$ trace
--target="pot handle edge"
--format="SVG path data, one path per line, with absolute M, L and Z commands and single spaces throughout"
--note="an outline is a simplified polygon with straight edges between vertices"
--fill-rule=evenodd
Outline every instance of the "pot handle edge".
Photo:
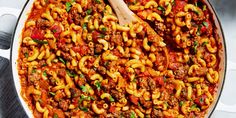
M 19 14 L 20 14 L 20 10 L 19 9 L 4 7 L 0 7 L 0 17 L 6 15 L 12 15 L 18 18 Z M 10 57 L 10 49 L 0 49 L 0 56 L 8 59 L 9 61 Z

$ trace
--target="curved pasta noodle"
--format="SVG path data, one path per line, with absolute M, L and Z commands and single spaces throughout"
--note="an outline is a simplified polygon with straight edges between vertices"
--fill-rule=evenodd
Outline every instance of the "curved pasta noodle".
M 95 113 L 98 114 L 103 114 L 105 111 L 103 108 L 99 109 L 94 101 L 92 104 L 92 108 Z
M 147 20 L 151 20 L 151 21 L 155 20 L 160 22 L 164 22 L 164 21 L 159 14 L 158 14 L 154 12 L 155 13 L 152 13 L 147 16 Z
M 88 61 L 87 60 L 92 58 L 92 56 L 85 56 L 81 58 L 79 62 L 79 67 L 82 72 L 87 73 L 89 72 L 89 69 L 85 67 L 84 63 L 86 62 L 84 61 Z
M 146 9 L 150 8 L 154 8 L 158 6 L 158 4 L 154 1 L 150 1 L 146 3 L 144 7 Z
M 39 53 L 39 49 L 35 47 L 33 49 L 32 55 L 27 58 L 28 61 L 33 61 L 38 57 Z

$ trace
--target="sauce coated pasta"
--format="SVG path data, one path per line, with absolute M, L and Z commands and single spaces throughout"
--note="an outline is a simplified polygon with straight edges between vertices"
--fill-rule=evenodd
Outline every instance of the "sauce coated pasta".
M 139 17 L 146 22 L 155 30 L 157 34 L 148 32 L 145 24 L 138 22 L 122 25 L 118 24 L 118 19 L 107 1 L 99 0 L 36 0 L 23 30 L 21 46 L 19 50 L 18 67 L 22 88 L 21 95 L 28 104 L 35 118 L 63 118 L 67 117 L 76 118 L 114 117 L 129 118 L 198 118 L 204 117 L 209 107 L 214 101 L 219 79 L 219 61 L 218 52 L 220 47 L 218 43 L 219 39 L 211 14 L 203 0 L 125 0 L 129 8 Z

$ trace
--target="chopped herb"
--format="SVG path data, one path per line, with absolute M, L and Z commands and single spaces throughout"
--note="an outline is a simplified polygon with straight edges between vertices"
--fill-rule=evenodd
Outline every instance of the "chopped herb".
M 174 0 L 173 0 L 172 5 L 173 6 L 177 5 L 176 4 Z
M 101 32 L 106 32 L 108 30 L 104 27 L 100 29 L 103 31 Z
M 82 111 L 87 112 L 88 112 L 88 108 L 84 107 L 79 106 L 81 107 L 79 107 Z
M 104 66 L 108 66 L 109 64 L 110 63 L 106 61 L 104 64 Z
M 135 78 L 131 81 L 136 83 L 137 81 L 137 79 Z
M 45 63 L 41 66 L 44 67 L 48 65 Z
M 75 93 L 71 95 L 73 96 L 73 98 L 78 96 L 79 95 Z
M 81 72 L 80 77 L 81 78 L 85 78 L 85 77 Z
M 34 69 L 33 68 L 32 73 L 36 73 L 36 69 Z
M 86 97 L 83 95 L 82 94 L 78 102 L 80 105 L 84 99 L 85 100 Z
M 58 31 L 55 29 L 53 29 L 52 32 L 55 33 Z
M 103 34 L 99 34 L 99 38 L 105 38 L 105 35 Z
M 167 77 L 165 76 L 163 78 L 165 83 L 167 81 Z
M 205 26 L 208 28 L 208 23 L 204 21 L 203 24 Z
M 136 118 L 136 116 L 134 112 L 132 111 L 130 115 L 130 118 Z
M 72 3 L 76 1 L 75 0 L 71 0 Z
M 27 56 L 29 56 L 27 52 L 23 54 L 25 55 L 24 56 L 27 58 L 29 57 Z
M 164 15 L 165 12 L 165 8 L 161 6 L 158 6 L 157 9 L 163 12 Z
M 197 34 L 195 35 L 200 36 L 201 35 L 201 31 L 200 31 L 202 27 L 201 24 L 199 27 L 198 25 Z
M 168 107 L 169 105 L 166 101 L 164 104 Z
M 66 73 L 71 77 L 75 77 L 76 75 L 74 72 L 67 70 L 66 69 Z
M 51 94 L 53 96 L 57 95 L 53 92 L 49 92 L 49 94 Z
M 90 15 L 92 13 L 92 9 L 91 8 L 87 10 L 86 13 L 88 15 Z
M 44 76 L 47 76 L 47 74 L 45 70 L 43 73 Z
M 197 41 L 194 41 L 194 42 L 193 46 L 194 44 L 193 50 L 195 54 L 197 53 L 197 49 L 198 43 Z
M 87 96 L 81 95 L 81 99 L 85 99 L 86 97 Z
M 101 1 L 100 0 L 96 0 L 94 1 L 98 4 L 101 4 Z
M 95 82 L 95 86 L 96 86 L 98 91 L 100 91 L 101 87 L 101 82 L 97 81 Z
M 201 104 L 204 102 L 204 98 L 201 97 L 200 100 L 199 100 Z
M 141 106 L 139 102 L 138 101 L 138 106 Z
M 33 39 L 33 41 L 39 44 L 49 44 L 47 43 L 49 42 L 40 40 L 36 39 Z
M 180 101 L 179 104 L 180 108 L 184 103 L 183 101 Z
M 95 98 L 91 96 L 88 96 L 88 100 L 89 100 L 92 99 L 90 100 L 95 100 Z
M 190 108 L 192 110 L 196 108 L 197 108 L 197 104 L 193 104 Z
M 110 95 L 109 99 L 112 103 L 113 102 L 115 101 L 113 97 L 111 96 Z
M 87 29 L 87 23 L 84 23 L 82 26 L 83 29 Z
M 63 58 L 59 57 L 58 58 L 63 64 L 67 64 L 66 63 Z
M 55 112 L 53 115 L 53 118 L 58 118 L 58 116 Z
M 81 88 L 83 92 L 87 92 L 87 88 L 86 87 L 82 85 L 82 86 L 79 87 Z
M 71 8 L 72 4 L 70 2 L 66 2 L 66 11 L 69 12 Z
M 203 11 L 207 10 L 206 9 L 206 5 L 203 6 Z
M 198 7 L 198 2 L 195 2 L 195 6 Z
M 194 45 L 195 47 L 198 46 L 198 42 L 196 41 L 194 41 Z
M 202 46 L 204 46 L 210 42 L 208 42 L 206 41 L 202 43 Z
M 197 48 L 195 47 L 193 49 L 195 55 L 197 52 Z

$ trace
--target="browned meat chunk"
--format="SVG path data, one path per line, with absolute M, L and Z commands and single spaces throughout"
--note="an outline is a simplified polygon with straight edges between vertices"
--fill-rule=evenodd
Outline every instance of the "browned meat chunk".
M 164 116 L 161 110 L 158 110 L 154 108 L 151 114 L 151 117 L 154 118 L 163 118 Z
M 106 73 L 106 68 L 102 66 L 99 66 L 98 68 L 98 72 L 103 75 L 107 74 Z
M 59 106 L 63 111 L 67 111 L 69 107 L 69 102 L 71 101 L 67 100 L 62 100 L 59 102 Z
M 144 108 L 148 108 L 152 107 L 152 102 L 150 101 L 146 101 L 143 97 L 139 97 L 141 98 L 139 99 L 142 106 L 146 107 Z
M 100 54 L 102 52 L 103 46 L 102 44 L 96 44 L 95 47 L 94 53 L 96 54 Z
M 175 77 L 179 79 L 183 79 L 187 74 L 188 70 L 187 72 L 188 68 L 188 66 L 184 66 L 186 67 L 182 66 L 180 67 L 176 70 L 174 71 L 175 75 Z
M 52 25 L 50 23 L 48 20 L 42 19 L 38 19 L 36 23 L 36 26 L 39 27 L 44 30 Z
M 119 46 L 123 46 L 123 42 L 121 34 L 117 34 L 119 33 L 115 34 L 112 35 L 110 41 L 111 39 L 111 43 L 113 43 L 118 46 L 119 44 Z
M 154 79 L 150 78 L 148 80 L 148 84 L 151 90 L 154 90 L 156 87 L 156 83 Z
M 111 90 L 111 94 L 116 100 L 120 100 L 121 98 L 125 97 L 124 93 L 119 92 L 116 90 Z
M 64 69 L 59 69 L 58 72 L 59 77 L 65 77 L 66 73 L 66 70 Z
M 69 12 L 68 19 L 69 23 L 73 23 L 77 25 L 80 23 L 81 16 L 78 12 L 77 8 L 76 7 L 72 7 Z

